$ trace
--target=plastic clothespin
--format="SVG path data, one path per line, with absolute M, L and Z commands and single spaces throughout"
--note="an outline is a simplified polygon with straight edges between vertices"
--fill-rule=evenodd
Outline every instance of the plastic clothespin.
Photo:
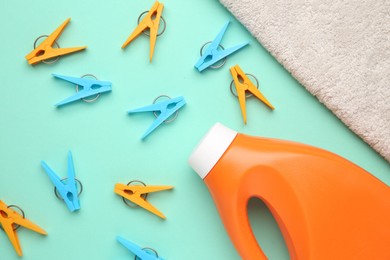
M 163 213 L 162 213 L 151 204 L 150 203 L 146 201 L 144 197 L 142 197 L 143 195 L 151 193 L 160 191 L 173 189 L 173 186 L 148 186 L 128 185 L 117 183 L 114 188 L 114 192 L 119 195 L 128 200 L 139 206 L 160 217 L 161 218 L 166 219 L 166 218 Z
M 76 182 L 74 167 L 71 150 L 68 153 L 68 171 L 67 184 L 63 183 L 56 173 L 48 166 L 46 162 L 42 160 L 41 163 L 42 166 L 49 177 L 62 198 L 71 212 L 75 211 L 80 209 L 79 195 Z M 80 185 L 82 184 L 78 181 Z
M 160 112 L 156 119 L 152 124 L 146 131 L 142 136 L 141 139 L 145 138 L 162 123 L 165 121 L 182 107 L 186 104 L 185 100 L 183 96 L 178 96 L 180 97 L 173 98 L 165 101 L 161 101 L 151 105 L 146 106 L 131 110 L 128 111 L 129 114 L 141 112 Z
M 239 66 L 240 65 L 236 65 L 232 67 L 231 66 L 230 71 L 232 75 L 240 105 L 245 125 L 246 123 L 246 91 L 250 92 L 251 93 L 270 108 L 272 111 L 274 108 L 273 106 L 264 96 L 251 81 L 247 76 L 241 69 Z
M 107 81 L 102 81 L 94 79 L 89 79 L 81 77 L 81 78 L 66 76 L 61 75 L 57 74 L 51 74 L 55 77 L 75 84 L 79 86 L 83 87 L 83 89 L 78 91 L 77 93 L 67 98 L 56 104 L 54 105 L 58 107 L 78 100 L 83 99 L 83 100 L 87 97 L 88 97 L 101 94 L 102 93 L 112 91 L 111 82 Z
M 158 257 L 157 253 L 152 249 L 152 252 L 148 251 L 149 248 L 142 248 L 134 243 L 120 236 L 117 236 L 117 241 L 119 242 L 135 255 L 137 259 L 137 257 L 141 259 L 142 260 L 163 260 L 163 258 Z M 154 252 L 157 255 L 153 255 Z
M 151 63 L 152 59 L 154 53 L 155 45 L 158 34 L 158 30 L 161 17 L 164 6 L 163 4 L 157 1 L 156 1 L 144 18 L 141 20 L 136 28 L 124 43 L 122 46 L 122 50 L 123 49 L 131 42 L 136 38 L 145 30 L 149 27 L 150 33 L 150 61 Z
M 64 22 L 37 47 L 25 57 L 29 64 L 35 64 L 48 59 L 68 54 L 82 50 L 87 48 L 87 46 L 76 47 L 70 48 L 54 48 L 52 47 L 56 40 L 60 35 L 71 19 L 69 18 Z
M 210 45 L 199 59 L 195 65 L 195 68 L 200 72 L 204 70 L 219 61 L 231 54 L 237 51 L 245 46 L 249 44 L 249 42 L 246 42 L 242 43 L 230 48 L 222 50 L 218 50 L 220 43 L 225 32 L 230 22 L 231 21 L 227 21 L 221 30 L 213 41 L 212 41 Z
M 26 228 L 41 234 L 43 235 L 47 235 L 47 232 L 17 212 L 10 208 L 12 206 L 7 206 L 4 202 L 0 200 L 0 223 L 3 229 L 7 235 L 18 255 L 22 257 L 22 251 L 16 230 L 17 229 L 17 225 L 22 226 Z

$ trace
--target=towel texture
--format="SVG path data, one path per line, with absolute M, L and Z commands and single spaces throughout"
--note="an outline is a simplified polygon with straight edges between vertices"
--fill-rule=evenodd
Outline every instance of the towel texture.
M 354 0 L 350 1 L 336 0 L 299 0 L 293 1 L 273 0 L 219 0 L 258 40 L 294 77 L 324 104 L 350 128 L 390 162 L 390 1 L 384 0 Z

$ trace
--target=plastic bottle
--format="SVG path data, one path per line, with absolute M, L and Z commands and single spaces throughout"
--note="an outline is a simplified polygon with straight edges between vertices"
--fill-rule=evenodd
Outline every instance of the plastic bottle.
M 213 198 L 225 227 L 234 245 L 242 258 L 248 260 L 267 259 L 257 242 L 250 225 L 247 213 L 247 201 L 254 196 L 261 199 L 271 211 L 284 237 L 291 259 L 303 260 L 308 259 L 320 260 L 341 259 L 390 259 L 390 188 L 385 184 L 358 166 L 337 155 L 321 149 L 288 141 L 254 137 L 238 133 L 217 123 L 206 135 L 189 158 L 189 164 L 205 182 Z

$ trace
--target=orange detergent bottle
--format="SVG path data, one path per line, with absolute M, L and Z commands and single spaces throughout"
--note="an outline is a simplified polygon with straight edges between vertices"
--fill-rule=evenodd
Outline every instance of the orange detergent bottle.
M 303 260 L 308 259 L 320 260 L 349 259 L 390 259 L 390 188 L 372 175 L 356 165 L 337 155 L 321 149 L 302 144 L 280 140 L 254 137 L 238 133 L 217 123 L 206 135 L 189 158 L 189 163 L 205 182 L 213 198 L 225 227 L 240 256 L 245 260 L 267 259 L 252 232 L 247 213 L 248 200 L 253 197 L 261 199 L 267 206 L 277 222 L 286 243 L 291 259 Z

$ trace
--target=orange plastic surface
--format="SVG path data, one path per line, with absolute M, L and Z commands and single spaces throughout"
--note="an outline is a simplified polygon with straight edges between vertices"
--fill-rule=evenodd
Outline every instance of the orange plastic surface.
M 19 256 L 22 256 L 22 251 L 16 230 L 15 225 L 19 225 L 44 235 L 47 235 L 46 231 L 41 228 L 18 213 L 10 208 L 3 202 L 0 199 L 0 223 L 16 251 Z
M 118 183 L 117 183 L 114 188 L 114 192 L 123 197 L 127 199 L 141 207 L 158 216 L 161 218 L 166 219 L 165 215 L 156 208 L 142 197 L 143 194 L 146 194 L 154 192 L 166 190 L 173 189 L 173 186 L 138 186 L 136 185 L 130 186 Z
M 233 142 L 204 180 L 211 193 L 230 238 L 243 259 L 251 260 L 266 259 L 251 229 L 247 213 L 248 200 L 253 197 L 261 199 L 268 207 L 279 225 L 292 259 L 304 260 L 309 259 L 321 260 L 338 259 L 390 259 L 390 188 L 372 175 L 361 168 L 335 154 L 316 148 L 292 142 L 253 137 L 238 134 Z
M 247 76 L 238 65 L 233 66 L 229 69 L 231 73 L 234 81 L 237 94 L 244 122 L 246 124 L 247 119 L 246 114 L 246 93 L 247 91 L 251 93 L 270 108 L 271 110 L 275 110 L 273 106 L 257 88 L 250 80 Z
M 83 50 L 88 47 L 86 46 L 67 48 L 54 48 L 52 47 L 55 41 L 60 35 L 70 21 L 70 18 L 68 18 L 51 34 L 38 46 L 30 53 L 25 57 L 29 64 L 35 64 L 48 59 L 68 54 L 79 51 Z
M 144 18 L 142 19 L 136 28 L 128 38 L 122 46 L 122 50 L 123 49 L 131 42 L 136 38 L 145 30 L 149 28 L 150 32 L 150 61 L 151 63 L 154 52 L 158 31 L 160 20 L 162 13 L 164 5 L 163 4 L 156 1 Z

